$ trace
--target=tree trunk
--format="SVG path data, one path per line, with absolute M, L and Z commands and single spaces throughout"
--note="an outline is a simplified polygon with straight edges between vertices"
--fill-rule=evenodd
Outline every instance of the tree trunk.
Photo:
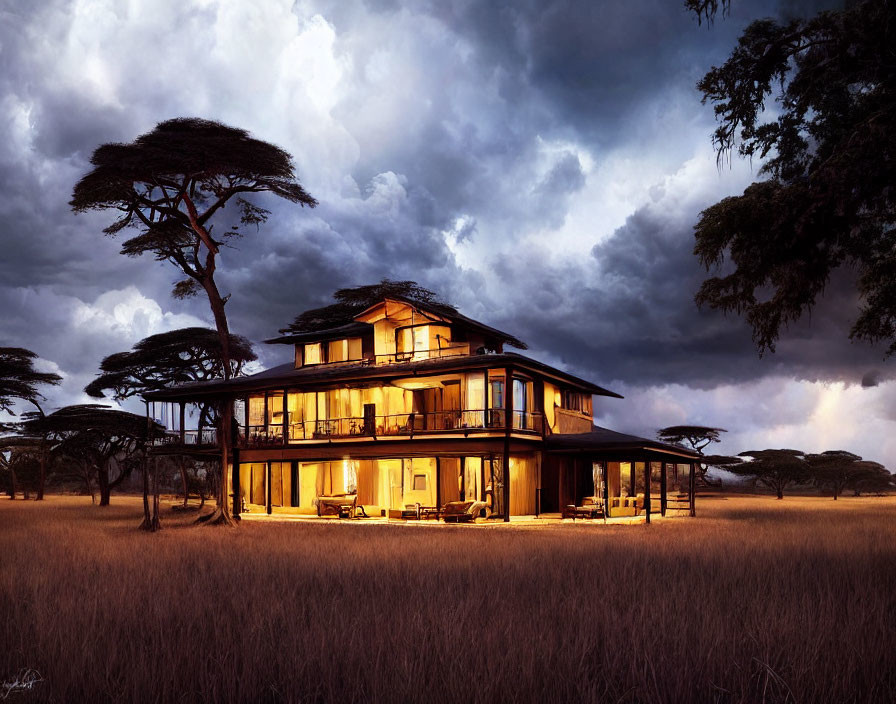
M 217 506 L 214 512 L 208 516 L 199 519 L 210 525 L 222 525 L 235 526 L 236 522 L 232 516 L 228 500 L 228 487 L 227 476 L 232 438 L 233 405 L 231 399 L 224 399 L 219 410 L 218 438 L 221 455 L 220 478 L 216 492 Z M 207 293 L 215 321 L 221 347 L 222 370 L 225 381 L 231 377 L 229 328 L 224 309 L 224 304 L 213 278 L 213 264 L 207 267 L 208 274 L 201 283 Z
M 46 448 L 42 443 L 40 454 L 40 461 L 39 476 L 36 499 L 39 501 L 44 499 L 45 484 L 46 478 Z
M 186 467 L 186 463 L 183 455 L 179 455 L 179 468 L 181 476 L 184 495 L 183 504 L 184 508 L 188 507 L 189 488 Z
M 782 501 L 783 497 L 783 487 L 778 486 L 780 487 L 777 487 L 777 499 Z
M 110 502 L 110 496 L 111 490 L 109 484 L 108 467 L 104 465 L 98 469 L 98 482 L 100 494 L 100 506 L 108 506 Z
M 156 531 L 161 530 L 160 503 L 159 498 L 159 485 L 158 458 L 155 458 L 153 462 L 153 506 L 152 527 L 152 531 Z
M 149 484 L 148 467 L 149 461 L 147 456 L 144 456 L 142 464 L 143 484 L 143 497 L 144 519 L 140 526 L 140 529 L 150 531 L 152 530 L 152 523 L 149 505 Z
M 10 499 L 13 500 L 15 499 L 17 488 L 17 480 L 14 468 L 10 462 L 9 468 L 11 477 L 11 482 L 9 492 Z

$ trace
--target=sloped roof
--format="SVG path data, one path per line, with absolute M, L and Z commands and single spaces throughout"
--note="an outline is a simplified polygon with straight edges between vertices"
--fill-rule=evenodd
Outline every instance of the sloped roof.
M 699 459 L 699 454 L 688 448 L 655 440 L 622 433 L 598 426 L 593 426 L 593 430 L 587 433 L 571 434 L 554 434 L 546 437 L 546 446 L 549 451 L 614 450 L 648 449 L 673 454 L 691 459 Z
M 338 303 L 308 312 L 309 313 L 319 312 L 318 323 L 313 320 L 309 322 L 308 329 L 289 333 L 264 341 L 269 344 L 289 344 L 328 340 L 348 335 L 359 335 L 370 330 L 369 324 L 357 322 L 356 318 L 388 299 L 407 304 L 422 312 L 427 312 L 468 329 L 476 331 L 492 342 L 505 343 L 520 349 L 527 349 L 527 345 L 516 337 L 463 315 L 452 306 L 444 303 L 425 302 L 397 294 L 391 294 L 371 305 L 362 309 Z

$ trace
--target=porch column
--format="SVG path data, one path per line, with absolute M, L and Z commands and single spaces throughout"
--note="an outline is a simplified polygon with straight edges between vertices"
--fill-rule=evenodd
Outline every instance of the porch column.
M 271 489 L 272 477 L 272 466 L 269 460 L 266 464 L 266 511 L 268 515 L 272 515 L 272 493 Z
M 650 512 L 651 508 L 651 463 L 649 459 L 646 459 L 644 463 L 645 471 L 645 482 L 644 505 L 646 519 L 646 523 L 650 524 L 651 520 Z
M 667 474 L 668 468 L 667 464 L 664 460 L 661 464 L 661 492 L 660 496 L 661 504 L 661 515 L 665 516 L 667 508 Z
M 695 518 L 695 488 L 696 484 L 695 473 L 695 463 L 691 461 L 690 465 L 689 488 L 689 498 L 690 516 Z
M 436 506 L 437 510 L 440 510 L 442 505 L 441 488 L 441 468 L 440 457 L 437 456 L 435 459 L 436 479 Z M 438 513 L 437 516 L 438 519 Z
M 510 522 L 510 467 L 509 463 L 510 443 L 510 437 L 513 424 L 512 368 L 508 366 L 505 370 L 504 395 L 505 433 L 503 459 L 503 490 L 504 522 Z
M 185 444 L 185 402 L 181 401 L 179 404 L 179 424 L 180 444 L 183 445 Z
M 609 512 L 609 490 L 608 486 L 609 482 L 608 473 L 608 463 L 606 460 L 601 462 L 603 487 L 602 494 L 604 505 L 605 518 Z
M 241 511 L 241 493 L 239 465 L 240 461 L 240 450 L 235 439 L 231 452 L 232 475 L 231 480 L 233 496 L 232 505 L 232 513 L 233 517 L 239 519 Z
M 288 421 L 288 396 L 287 391 L 285 388 L 283 393 L 282 420 L 283 425 L 282 432 L 282 441 L 285 447 L 288 443 L 288 432 L 289 428 Z

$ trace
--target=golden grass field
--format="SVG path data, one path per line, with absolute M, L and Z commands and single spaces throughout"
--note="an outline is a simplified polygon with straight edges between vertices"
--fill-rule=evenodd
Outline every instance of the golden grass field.
M 166 508 L 162 533 L 146 534 L 135 529 L 143 514 L 139 500 L 112 496 L 112 507 L 98 508 L 82 497 L 50 497 L 44 503 L 0 500 L 0 686 L 30 667 L 44 679 L 29 692 L 11 692 L 8 701 L 225 702 L 576 702 L 896 702 L 896 498 L 771 498 L 742 496 L 698 500 L 698 517 L 657 520 L 650 526 L 420 527 L 321 522 L 281 523 L 245 522 L 237 529 L 198 527 Z

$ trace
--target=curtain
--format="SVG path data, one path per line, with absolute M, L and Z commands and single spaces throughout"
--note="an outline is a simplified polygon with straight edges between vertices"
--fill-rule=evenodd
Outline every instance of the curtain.
M 510 456 L 510 515 L 529 515 L 535 513 L 536 467 L 534 455 Z

